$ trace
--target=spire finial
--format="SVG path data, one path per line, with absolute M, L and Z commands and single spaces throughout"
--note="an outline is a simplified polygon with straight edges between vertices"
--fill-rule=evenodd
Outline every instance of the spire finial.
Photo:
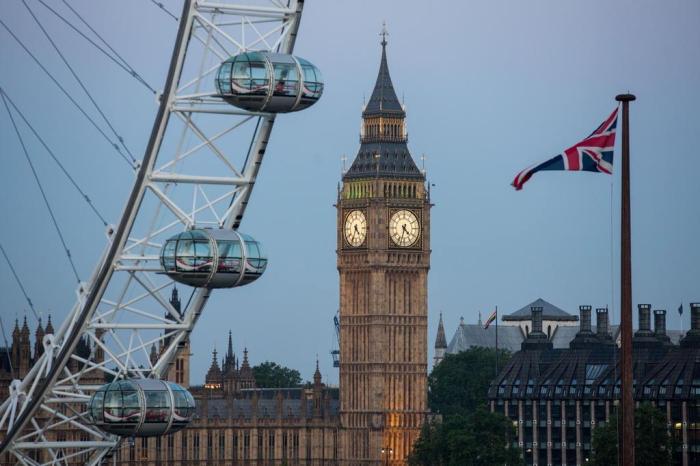
M 386 21 L 383 21 L 382 26 L 382 30 L 380 34 L 382 38 L 382 39 L 381 43 L 382 47 L 386 47 L 387 43 L 387 37 L 389 34 L 386 25 Z

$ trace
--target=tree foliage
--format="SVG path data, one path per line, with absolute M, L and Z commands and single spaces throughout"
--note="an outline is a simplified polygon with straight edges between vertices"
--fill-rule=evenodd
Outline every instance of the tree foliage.
M 496 374 L 496 364 L 497 358 L 499 369 L 505 366 L 510 357 L 510 352 L 488 348 L 477 347 L 455 354 L 448 354 L 443 361 L 434 368 L 429 377 L 429 406 L 433 413 L 448 414 L 462 414 L 466 415 L 475 411 L 477 407 L 485 405 L 489 386 Z
M 635 466 L 664 466 L 672 463 L 672 455 L 673 445 L 672 440 L 667 430 L 666 419 L 662 412 L 649 403 L 643 403 L 635 412 Z M 605 466 L 618 463 L 618 434 L 619 422 L 617 416 L 611 416 L 610 421 L 594 430 L 592 444 L 593 449 L 592 462 L 593 466 Z
M 490 466 L 495 465 L 518 466 L 523 464 L 520 449 L 512 446 L 516 440 L 516 431 L 510 420 L 501 414 L 492 413 L 483 407 L 479 408 L 469 415 L 455 414 L 444 418 L 442 422 L 435 421 L 425 425 L 409 459 L 409 464 L 413 466 Z
M 290 388 L 297 387 L 303 382 L 299 371 L 282 366 L 270 361 L 266 361 L 252 368 L 256 383 L 258 388 Z
M 520 449 L 512 446 L 516 435 L 512 422 L 501 414 L 488 412 L 486 405 L 488 388 L 496 372 L 496 350 L 485 348 L 472 348 L 459 354 L 449 355 L 434 368 L 429 378 L 429 404 L 432 411 L 441 415 L 441 420 L 435 420 L 425 425 L 409 459 L 409 464 L 416 466 L 464 466 L 519 465 L 523 464 Z M 499 367 L 503 367 L 511 355 L 507 351 L 499 350 L 498 355 Z

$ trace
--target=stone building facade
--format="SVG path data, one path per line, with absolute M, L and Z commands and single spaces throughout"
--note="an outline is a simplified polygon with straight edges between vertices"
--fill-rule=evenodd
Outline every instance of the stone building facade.
M 423 172 L 418 169 L 408 149 L 404 107 L 397 98 L 389 73 L 384 35 L 380 68 L 373 92 L 364 109 L 359 151 L 350 168 L 344 173 L 337 200 L 337 265 L 340 277 L 340 412 L 342 465 L 404 465 L 423 424 L 427 411 L 427 279 L 430 263 L 430 199 Z

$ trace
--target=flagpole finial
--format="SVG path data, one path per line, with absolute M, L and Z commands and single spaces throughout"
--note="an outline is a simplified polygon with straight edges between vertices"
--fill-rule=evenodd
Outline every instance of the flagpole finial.
M 628 93 L 624 94 L 621 94 L 616 96 L 616 101 L 621 102 L 630 102 L 636 100 L 636 96 L 632 94 Z

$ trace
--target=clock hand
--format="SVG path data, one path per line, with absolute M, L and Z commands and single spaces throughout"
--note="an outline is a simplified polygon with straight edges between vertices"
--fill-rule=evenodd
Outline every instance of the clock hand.
M 360 234 L 359 230 L 358 229 L 357 224 L 354 224 L 354 230 L 358 233 L 356 234 Z

